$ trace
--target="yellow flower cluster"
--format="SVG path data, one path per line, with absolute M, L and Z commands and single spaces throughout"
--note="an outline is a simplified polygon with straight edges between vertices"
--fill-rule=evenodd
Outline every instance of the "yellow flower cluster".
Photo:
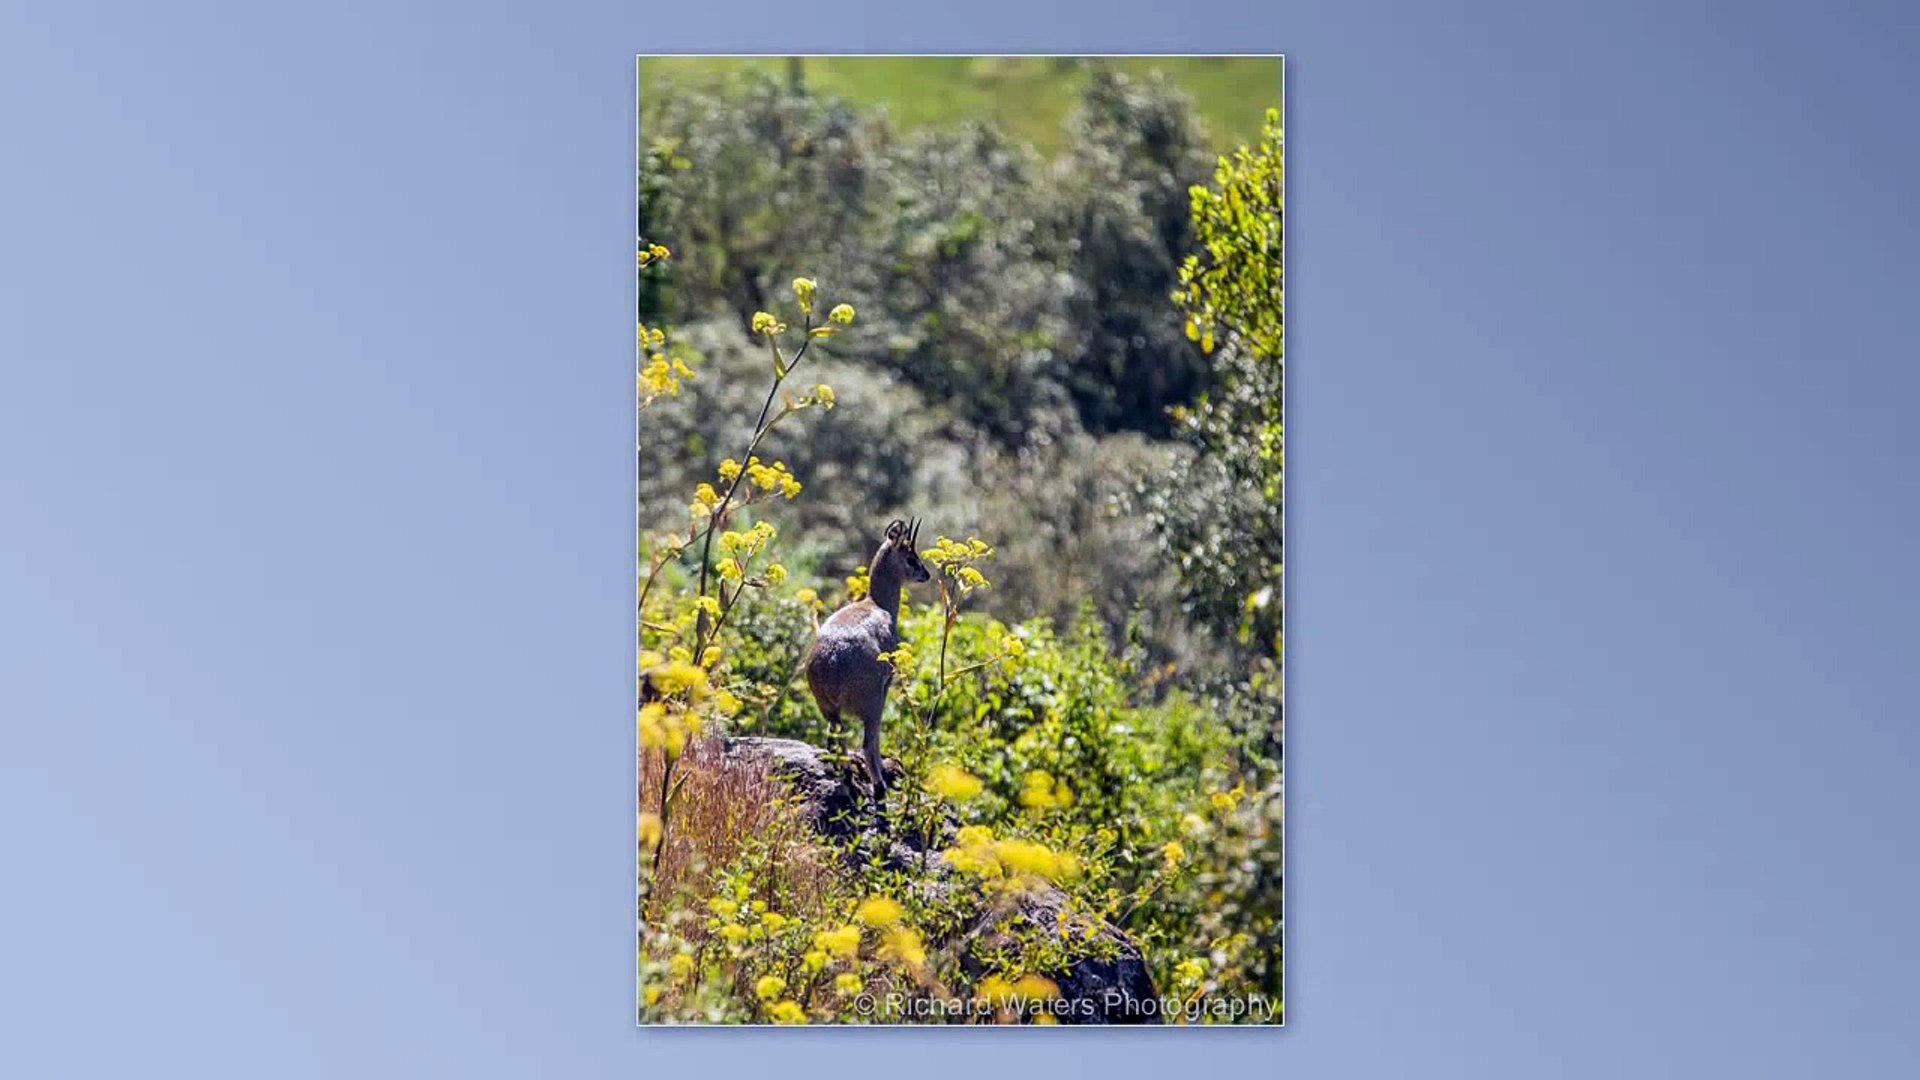
M 637 248 L 637 268 L 645 268 L 654 262 L 668 259 L 672 256 L 670 250 L 664 246 L 656 243 L 651 243 Z
M 900 927 L 889 932 L 883 941 L 878 954 L 880 958 L 906 968 L 917 969 L 926 963 L 926 955 L 921 936 L 912 928 Z
M 641 746 L 648 749 L 662 749 L 670 757 L 677 757 L 684 749 L 689 738 L 699 736 L 703 727 L 702 720 L 697 714 L 682 708 L 670 709 L 665 702 L 654 701 L 642 706 L 637 715 L 638 736 Z
M 751 327 L 754 335 L 773 335 L 787 330 L 788 326 L 766 311 L 758 311 L 752 316 Z
M 990 1003 L 999 1008 L 1022 1008 L 1026 1003 L 1051 1000 L 1059 996 L 1059 989 L 1055 982 L 1042 976 L 1030 974 L 1011 981 L 1001 975 L 991 975 L 981 981 L 975 989 L 974 999 Z
M 823 931 L 816 934 L 813 942 L 816 950 L 829 956 L 844 959 L 850 959 L 858 953 L 861 935 L 858 926 L 846 925 L 833 930 Z
M 798 277 L 792 280 L 792 286 L 798 305 L 803 313 L 807 313 L 811 311 L 816 289 L 816 283 L 810 278 Z
M 750 558 L 760 552 L 777 534 L 776 528 L 770 523 L 761 520 L 745 531 L 726 530 L 716 539 L 720 550 L 727 555 L 742 558 Z
M 788 499 L 798 496 L 803 486 L 789 471 L 784 461 L 776 461 L 770 465 L 764 464 L 756 457 L 750 457 L 746 467 L 748 481 L 757 488 L 768 491 L 777 490 Z
M 1077 878 L 1080 869 L 1078 861 L 1071 853 L 1056 852 L 1037 842 L 1014 838 L 995 839 L 988 826 L 970 825 L 959 830 L 954 845 L 943 852 L 949 863 L 957 870 L 991 880 L 1016 884 L 1036 878 L 1059 882 Z
M 1236 808 L 1240 800 L 1245 794 L 1245 785 L 1243 781 L 1229 791 L 1212 793 L 1209 798 L 1210 803 L 1214 810 L 1221 813 L 1228 813 Z
M 857 920 L 870 927 L 881 928 L 895 925 L 901 920 L 903 913 L 901 906 L 890 898 L 882 896 L 873 896 L 861 902 L 855 913 Z
M 900 642 L 895 649 L 877 654 L 876 658 L 883 662 L 891 664 L 898 675 L 904 678 L 911 678 L 915 657 L 914 651 L 910 643 Z M 849 587 L 852 588 L 852 579 L 849 579 Z
M 703 700 L 709 691 L 707 672 L 684 660 L 662 658 L 658 653 L 648 651 L 639 654 L 638 663 L 648 681 L 656 692 L 665 697 L 682 696 L 690 700 Z
M 931 769 L 927 779 L 927 788 L 941 798 L 961 802 L 977 797 L 984 788 L 980 780 L 956 766 L 944 764 Z
M 678 396 L 683 382 L 693 379 L 694 373 L 681 359 L 668 357 L 660 353 L 654 353 L 639 373 L 636 386 L 644 404 L 662 395 Z
M 844 326 L 851 325 L 855 318 L 855 312 L 852 306 L 842 303 L 834 307 L 829 313 L 828 317 L 831 322 Z
M 989 587 L 990 583 L 973 564 L 978 561 L 992 556 L 993 548 L 976 537 L 959 542 L 940 535 L 932 547 L 920 553 L 923 559 L 955 580 L 961 592 L 966 593 Z
M 783 1000 L 768 1006 L 768 1014 L 776 1024 L 791 1025 L 802 1025 L 808 1022 L 803 1009 L 795 1002 L 791 1000 Z
M 1019 797 L 1021 805 L 1032 810 L 1065 809 L 1073 804 L 1073 793 L 1064 779 L 1057 779 L 1044 770 L 1034 770 L 1025 775 Z

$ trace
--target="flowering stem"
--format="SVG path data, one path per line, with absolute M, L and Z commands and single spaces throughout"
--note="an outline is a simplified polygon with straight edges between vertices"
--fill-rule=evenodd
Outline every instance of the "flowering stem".
M 733 498 L 746 474 L 744 464 L 751 461 L 754 451 L 773 425 L 768 422 L 768 413 L 781 386 L 799 365 L 810 348 L 812 323 L 810 314 L 804 319 L 802 343 L 791 363 L 780 362 L 778 371 L 756 420 L 753 434 L 741 459 L 744 468 L 730 482 L 718 505 L 710 512 L 705 540 L 703 545 L 698 595 L 707 596 L 713 533 L 727 512 Z M 707 615 L 703 610 L 698 617 L 694 654 L 697 658 L 702 652 L 711 632 Z M 778 362 L 778 343 L 772 345 Z M 774 418 L 774 423 L 783 415 L 785 411 Z
M 654 560 L 640 591 L 637 606 L 643 612 L 646 599 L 660 571 L 670 559 L 662 558 Z M 711 531 L 711 521 L 709 524 L 702 527 L 689 537 L 687 544 L 674 551 L 675 557 L 685 546 L 689 546 Z

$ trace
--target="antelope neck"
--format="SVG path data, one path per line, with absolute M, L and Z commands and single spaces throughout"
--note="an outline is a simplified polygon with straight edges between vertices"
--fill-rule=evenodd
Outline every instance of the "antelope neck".
M 890 553 L 884 544 L 869 566 L 869 594 L 877 606 L 886 612 L 891 620 L 897 624 L 900 594 L 904 583 L 901 574 L 895 567 L 893 560 L 887 557 Z

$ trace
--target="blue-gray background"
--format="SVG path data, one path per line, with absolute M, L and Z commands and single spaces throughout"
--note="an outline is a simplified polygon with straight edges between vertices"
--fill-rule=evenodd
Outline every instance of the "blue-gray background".
M 266 6 L 10 4 L 0 18 L 0 921 L 0 1073 L 43 1075 L 606 1077 L 924 1075 L 1705 1076 L 1916 1074 L 1916 579 L 1915 250 L 1914 4 L 1084 2 L 627 4 Z M 631 1011 L 631 58 L 636 51 L 1136 51 L 1284 50 L 1290 55 L 1291 981 L 1287 1031 L 1215 1033 L 636 1032 Z

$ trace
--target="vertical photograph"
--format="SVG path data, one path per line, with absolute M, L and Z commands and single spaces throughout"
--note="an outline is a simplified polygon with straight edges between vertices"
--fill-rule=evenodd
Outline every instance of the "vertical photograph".
M 641 56 L 637 62 L 637 1020 L 644 1025 L 1280 1025 L 1284 1019 L 1284 671 L 1283 60 L 1277 56 Z

